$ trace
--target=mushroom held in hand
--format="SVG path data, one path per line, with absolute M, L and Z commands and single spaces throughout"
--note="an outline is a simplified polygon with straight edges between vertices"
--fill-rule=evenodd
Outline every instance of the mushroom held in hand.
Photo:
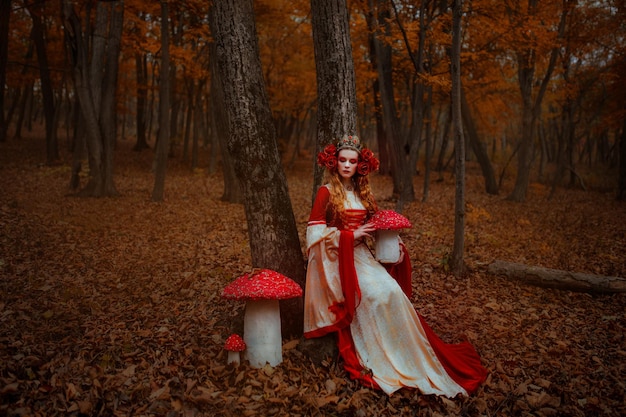
M 296 282 L 277 272 L 267 269 L 262 269 L 252 273 L 241 276 L 224 288 L 222 295 L 226 299 L 246 301 L 246 308 L 244 318 L 244 340 L 247 346 L 246 357 L 252 367 L 261 368 L 268 362 L 272 367 L 282 362 L 282 344 L 279 300 L 302 296 L 302 289 Z
M 399 229 L 408 228 L 412 226 L 409 220 L 400 214 L 392 210 L 380 210 L 372 216 L 371 221 L 377 229 L 377 234 L 375 250 L 376 258 L 379 262 L 386 263 L 395 263 L 400 262 Z
M 246 345 L 242 337 L 237 334 L 233 334 L 228 337 L 223 348 L 228 351 L 227 363 L 230 364 L 232 363 L 236 365 L 240 365 L 240 352 L 246 349 Z

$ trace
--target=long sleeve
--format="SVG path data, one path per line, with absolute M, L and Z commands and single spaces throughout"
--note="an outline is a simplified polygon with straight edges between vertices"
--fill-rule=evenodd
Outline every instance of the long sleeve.
M 328 188 L 324 186 L 318 192 L 311 213 L 307 229 L 307 248 L 308 262 L 304 308 L 304 332 L 306 337 L 318 337 L 345 327 L 351 322 L 360 295 L 353 257 L 354 240 L 353 233 L 347 230 L 340 230 L 336 227 L 327 225 L 326 217 L 330 194 Z

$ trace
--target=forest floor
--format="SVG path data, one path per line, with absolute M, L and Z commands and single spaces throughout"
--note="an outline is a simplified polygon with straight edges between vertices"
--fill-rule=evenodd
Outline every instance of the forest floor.
M 347 378 L 339 363 L 332 359 L 317 367 L 296 348 L 300 340 L 285 340 L 283 363 L 273 368 L 251 369 L 245 363 L 238 367 L 227 365 L 223 345 L 244 303 L 222 300 L 219 293 L 229 282 L 251 268 L 243 207 L 220 201 L 223 189 L 221 174 L 207 175 L 206 170 L 192 170 L 176 160 L 169 161 L 165 203 L 150 202 L 154 178 L 151 172 L 152 152 L 132 153 L 129 142 L 122 142 L 116 152 L 115 184 L 121 197 L 101 199 L 72 197 L 69 191 L 70 163 L 45 166 L 45 146 L 41 139 L 28 138 L 0 144 L 0 415 L 17 416 L 328 416 L 626 416 L 626 294 L 595 295 L 529 286 L 487 273 L 487 266 L 496 259 L 570 271 L 626 277 L 626 204 L 615 202 L 615 193 L 559 189 L 550 200 L 548 187 L 532 183 L 526 203 L 506 201 L 506 185 L 500 196 L 485 195 L 478 169 L 468 165 L 466 244 L 467 277 L 457 279 L 448 272 L 447 264 L 453 241 L 454 179 L 450 173 L 434 174 L 427 201 L 421 203 L 423 175 L 415 178 L 417 201 L 406 206 L 404 212 L 414 227 L 402 233 L 414 267 L 412 302 L 441 338 L 452 343 L 466 338 L 473 343 L 490 373 L 486 382 L 471 397 L 447 399 L 404 389 L 390 396 L 363 387 Z M 311 199 L 312 181 L 310 158 L 302 158 L 287 175 L 298 231 L 303 242 Z M 371 182 L 381 208 L 392 208 L 390 178 L 374 174 Z

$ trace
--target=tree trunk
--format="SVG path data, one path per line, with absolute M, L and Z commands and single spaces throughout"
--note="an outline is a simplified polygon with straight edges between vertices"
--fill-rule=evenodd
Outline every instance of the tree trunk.
M 152 201 L 158 202 L 163 201 L 168 152 L 169 152 L 170 122 L 169 112 L 170 110 L 170 68 L 169 45 L 169 34 L 170 30 L 168 0 L 161 0 L 161 62 L 159 86 L 159 125 L 158 136 L 155 155 L 155 181 L 152 193 Z
M 92 46 L 91 53 L 91 58 L 88 75 L 93 102 L 96 113 L 100 116 L 102 92 L 102 85 L 104 62 L 106 47 L 107 19 L 108 15 L 105 2 L 99 1 L 94 4 L 96 4 L 95 28 L 93 27 L 94 34 L 90 37 Z M 86 23 L 86 28 L 85 33 L 89 36 L 91 33 L 91 24 L 89 20 Z M 91 17 L 88 11 L 87 20 Z
M 618 189 L 617 200 L 622 201 L 626 201 L 626 118 L 624 118 L 621 135 L 619 137 L 618 149 L 619 155 L 618 161 L 619 165 L 618 182 Z
M 42 5 L 26 4 L 33 21 L 32 34 L 36 49 L 40 74 L 41 87 L 41 91 L 43 99 L 43 108 L 45 120 L 46 132 L 46 148 L 47 164 L 56 163 L 59 159 L 58 144 L 56 132 L 54 128 L 54 119 L 55 111 L 54 96 L 47 56 L 44 25 L 42 20 L 43 10 Z
M 85 123 L 81 113 L 80 107 L 76 105 L 74 120 L 74 134 L 72 144 L 72 162 L 70 183 L 69 186 L 70 190 L 75 191 L 79 190 L 80 186 L 80 173 L 82 169 L 82 162 L 87 153 L 84 127 Z
M 106 60 L 103 81 L 102 103 L 100 117 L 100 123 L 103 134 L 102 136 L 103 146 L 103 167 L 104 169 L 103 182 L 104 195 L 109 196 L 115 196 L 119 194 L 116 189 L 113 182 L 113 157 L 117 135 L 117 124 L 116 93 L 118 77 L 119 59 L 124 17 L 124 1 L 111 2 L 110 26 L 107 39 Z
M 70 53 L 69 59 L 72 69 L 74 85 L 84 123 L 89 165 L 89 183 L 77 194 L 81 196 L 100 197 L 119 195 L 113 184 L 113 155 L 116 132 L 116 106 L 115 93 L 117 81 L 118 62 L 123 21 L 124 1 L 98 2 L 97 10 L 95 34 L 91 51 L 91 66 L 89 62 L 90 43 L 84 35 L 89 32 L 89 9 L 87 13 L 87 29 L 83 32 L 82 26 L 71 2 L 64 0 L 63 5 L 63 19 L 67 49 Z M 102 93 L 103 86 L 107 89 Z
M 404 153 L 397 120 L 392 77 L 391 46 L 381 40 L 385 35 L 388 28 L 389 12 L 389 5 L 383 0 L 368 0 L 369 13 L 368 26 L 371 33 L 371 50 L 373 69 L 376 73 L 377 97 L 378 104 L 377 109 L 380 114 L 386 147 L 385 151 L 388 152 L 390 172 L 393 180 L 393 195 L 397 196 L 401 195 L 403 175 L 398 172 L 404 172 L 404 165 L 402 160 Z
M 198 167 L 199 149 L 200 137 L 204 129 L 204 108 L 202 99 L 205 93 L 204 91 L 205 80 L 201 78 L 198 82 L 197 91 L 191 97 L 196 100 L 194 105 L 193 103 L 193 128 L 192 159 L 191 167 L 194 168 Z M 214 158 L 213 154 L 217 151 L 217 147 L 212 147 L 211 151 L 212 155 L 209 158 Z M 211 173 L 211 167 L 209 166 L 208 172 Z
M 373 42 L 379 85 L 383 124 L 386 138 L 388 142 L 390 159 L 394 188 L 393 193 L 399 196 L 397 211 L 401 212 L 403 204 L 411 202 L 415 199 L 412 179 L 414 171 L 409 169 L 403 139 L 401 135 L 394 95 L 392 71 L 391 46 L 380 40 L 378 36 L 389 35 L 391 29 L 389 24 L 390 12 L 388 3 L 382 0 L 377 0 L 375 7 L 370 0 L 370 5 L 373 9 L 372 19 L 375 30 Z
M 169 74 L 170 78 L 170 130 L 169 149 L 168 151 L 169 157 L 174 157 L 175 153 L 176 147 L 180 146 L 179 121 L 179 116 L 182 103 L 182 99 L 178 93 L 179 89 L 177 75 L 178 69 L 177 65 L 171 65 Z M 175 16 L 173 20 L 179 22 L 176 26 L 173 22 L 171 26 L 172 35 L 170 43 L 176 47 L 180 46 L 182 39 L 184 22 L 181 18 L 181 14 L 178 10 L 174 14 Z
M 6 73 L 8 58 L 8 43 L 9 25 L 11 9 L 11 0 L 0 0 L 0 143 L 5 142 L 7 138 L 7 127 L 8 123 L 5 123 L 5 113 L 4 104 Z
M 191 128 L 194 112 L 194 103 L 196 99 L 194 92 L 196 90 L 195 85 L 195 79 L 186 79 L 185 84 L 186 90 L 186 99 L 187 103 L 184 118 L 183 147 L 182 155 L 182 159 L 185 163 L 189 161 L 189 145 L 191 137 Z M 191 169 L 195 168 L 193 165 Z
M 485 182 L 485 188 L 487 193 L 493 195 L 498 195 L 498 186 L 492 165 L 485 148 L 481 142 L 471 114 L 470 108 L 463 88 L 461 86 L 461 101 L 463 125 L 468 136 L 470 145 L 479 163 Z
M 535 69 L 534 64 L 535 56 L 533 51 L 530 50 L 523 53 L 519 53 L 517 61 L 519 66 L 518 75 L 522 99 L 522 113 L 521 134 L 518 152 L 518 162 L 516 178 L 514 188 L 508 198 L 513 201 L 520 202 L 525 200 L 528 187 L 530 183 L 530 172 L 532 164 L 534 129 L 535 126 L 532 114 L 532 89 Z
M 533 101 L 533 89 L 535 82 L 536 51 L 532 46 L 517 53 L 518 73 L 518 78 L 522 100 L 522 130 L 518 155 L 518 168 L 514 188 L 508 198 L 513 201 L 520 202 L 525 200 L 530 180 L 530 172 L 532 165 L 533 145 L 534 133 L 537 121 L 540 119 L 542 102 L 554 69 L 561 48 L 557 47 L 552 49 L 546 72 Z M 559 37 L 563 36 L 567 20 L 570 0 L 566 0 L 560 19 L 559 28 Z M 538 0 L 528 0 L 528 14 L 534 17 L 537 10 Z
M 169 148 L 168 153 L 170 158 L 176 155 L 175 151 L 179 144 L 180 137 L 178 131 L 179 115 L 182 101 L 176 91 L 177 89 L 177 76 L 176 78 L 177 69 L 176 65 L 171 65 L 170 84 L 170 119 Z
M 73 73 L 74 88 L 79 102 L 84 123 L 88 155 L 90 174 L 89 184 L 82 190 L 81 195 L 98 195 L 97 184 L 101 183 L 102 169 L 100 164 L 102 151 L 101 149 L 102 135 L 99 125 L 98 117 L 93 98 L 89 78 L 88 58 L 89 48 L 89 42 L 85 39 L 81 23 L 72 4 L 66 0 L 63 4 L 63 15 L 65 34 L 65 41 L 70 54 L 69 58 Z
M 520 281 L 524 283 L 537 286 L 578 292 L 599 293 L 622 293 L 626 292 L 626 279 L 619 277 L 615 277 L 583 273 L 573 272 L 503 261 L 497 260 L 489 265 L 488 271 L 492 274 L 504 276 L 511 280 Z
M 217 53 L 217 48 L 214 42 L 210 45 L 210 62 L 211 78 L 210 82 L 211 118 L 213 128 L 211 134 L 217 136 L 215 142 L 219 143 L 219 148 L 222 161 L 222 167 L 224 182 L 224 187 L 221 201 L 233 203 L 243 203 L 244 199 L 242 189 L 236 174 L 234 165 L 231 157 L 228 151 L 227 144 L 229 136 L 229 131 L 228 114 L 225 109 L 224 95 L 217 60 L 215 57 Z M 214 152 L 218 150 L 211 150 Z
M 391 157 L 389 151 L 389 143 L 385 129 L 382 114 L 382 106 L 380 98 L 380 82 L 378 78 L 373 79 L 372 88 L 376 134 L 380 164 L 379 173 L 383 175 L 391 174 L 393 165 L 391 161 Z M 373 72 L 378 70 L 378 60 L 376 52 L 376 47 L 375 43 L 379 42 L 377 32 L 374 14 L 375 12 L 372 0 L 369 0 L 368 10 L 366 14 L 366 20 L 369 32 L 368 41 L 370 53 L 370 60 Z
M 146 54 L 137 52 L 135 56 L 137 89 L 136 110 L 136 143 L 132 150 L 139 151 L 150 147 L 148 146 L 146 133 L 146 128 L 147 90 L 147 67 Z
M 431 86 L 427 86 L 427 93 L 428 91 L 425 107 L 426 121 L 423 127 L 425 147 L 424 166 L 424 174 L 423 193 L 422 202 L 427 202 L 429 193 L 429 189 L 431 169 L 431 162 L 433 150 L 432 129 L 431 127 L 432 123 L 432 117 L 433 90 Z
M 347 134 L 357 134 L 357 112 L 356 85 L 347 11 L 346 0 L 311 0 L 312 25 L 317 78 L 317 138 L 315 156 L 326 145 Z M 312 197 L 312 201 L 322 181 L 323 169 L 314 163 L 314 179 Z
M 424 135 L 424 97 L 426 88 L 422 78 L 427 72 L 424 63 L 426 39 L 430 23 L 426 23 L 427 7 L 430 2 L 426 0 L 420 1 L 419 16 L 419 38 L 417 49 L 414 53 L 411 53 L 411 58 L 415 71 L 416 81 L 415 90 L 412 96 L 412 120 L 407 142 L 409 146 L 408 167 L 405 173 L 406 177 L 405 181 L 411 181 L 410 190 L 405 192 L 406 194 L 405 198 L 410 198 L 413 194 L 413 188 L 412 181 L 417 165 L 419 157 L 419 153 Z M 424 193 L 422 201 L 426 201 L 427 195 L 428 179 L 425 174 L 424 185 Z M 407 48 L 410 48 L 406 32 L 403 28 L 402 30 Z M 400 20 L 397 9 L 395 10 L 396 18 L 400 26 Z M 425 162 L 429 164 L 429 152 L 427 151 Z M 445 9 L 440 12 L 444 14 L 448 11 Z M 432 93 L 432 87 L 430 89 Z
M 444 130 L 441 136 L 442 140 L 441 145 L 439 152 L 437 164 L 436 169 L 439 173 L 441 179 L 441 174 L 444 168 L 444 160 L 448 146 L 449 142 L 449 134 L 451 126 L 452 120 L 452 113 L 450 108 L 446 113 L 444 125 Z
M 304 287 L 304 263 L 298 233 L 288 192 L 286 178 L 280 161 L 271 112 L 263 78 L 254 17 L 252 0 L 224 1 L 213 3 L 210 22 L 217 46 L 217 60 L 229 123 L 228 151 L 232 157 L 243 192 L 252 259 L 251 267 L 268 268 L 284 274 Z M 284 335 L 302 335 L 303 311 L 302 298 L 281 302 L 281 313 Z
M 464 238 L 465 216 L 465 143 L 463 133 L 461 102 L 460 56 L 461 48 L 461 24 L 463 4 L 462 0 L 454 0 L 452 8 L 452 44 L 450 52 L 452 88 L 451 92 L 453 129 L 455 148 L 455 181 L 456 185 L 455 192 L 455 213 L 454 242 L 451 260 L 451 269 L 457 277 L 463 275 L 465 270 L 464 259 Z
M 25 109 L 30 96 L 32 95 L 33 86 L 32 82 L 25 84 L 23 88 L 18 87 L 16 90 L 15 96 L 8 114 L 5 120 L 5 126 L 6 130 L 11 123 L 13 115 L 16 110 L 18 111 L 18 118 L 15 131 L 15 138 L 21 138 L 21 127 L 24 119 Z M 22 76 L 27 74 L 34 52 L 34 42 L 31 41 L 34 37 L 32 33 L 33 29 L 31 27 L 31 34 L 27 49 L 24 55 L 24 64 L 19 72 Z M 4 94 L 4 91 L 0 91 L 0 95 Z
M 426 23 L 426 16 L 430 14 L 428 8 L 429 2 L 425 0 L 420 1 L 419 16 L 419 43 L 415 54 L 411 48 L 407 33 L 399 17 L 398 8 L 393 1 L 391 3 L 394 8 L 397 23 L 403 36 L 404 42 L 415 71 L 416 81 L 415 89 L 412 95 L 412 120 L 408 136 L 406 143 L 408 147 L 408 158 L 407 165 L 404 171 L 403 188 L 400 198 L 397 205 L 397 210 L 401 211 L 404 201 L 414 201 L 413 178 L 418 160 L 423 135 L 424 103 L 425 86 L 422 78 L 427 71 L 424 64 L 425 46 L 428 28 L 431 23 Z M 444 2 L 441 13 L 445 14 L 447 10 L 447 6 Z M 407 159 L 403 152 L 403 158 Z M 409 185 L 407 189 L 404 185 Z
M 346 134 L 356 134 L 357 122 L 356 82 L 353 62 L 346 0 L 311 0 L 312 28 L 313 32 L 317 82 L 317 137 L 315 155 L 326 145 Z M 300 346 L 304 353 L 318 364 L 325 358 L 314 354 L 317 352 L 335 352 L 336 346 L 333 336 L 328 336 L 322 338 L 306 339 Z M 314 176 L 312 202 L 323 179 L 323 169 L 314 162 Z
M 32 99 L 33 93 L 33 83 L 31 82 L 24 86 L 21 100 L 19 104 L 18 113 L 18 117 L 15 126 L 14 139 L 21 139 L 21 133 L 23 125 L 26 115 L 28 106 Z

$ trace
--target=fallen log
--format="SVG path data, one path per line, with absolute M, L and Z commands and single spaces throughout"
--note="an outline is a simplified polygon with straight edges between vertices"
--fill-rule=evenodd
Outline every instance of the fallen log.
M 495 275 L 504 276 L 511 280 L 516 280 L 521 281 L 527 284 L 538 286 L 578 292 L 599 293 L 621 293 L 626 292 L 626 279 L 619 277 L 607 276 L 545 268 L 541 267 L 510 262 L 500 260 L 496 260 L 488 266 L 488 272 Z

